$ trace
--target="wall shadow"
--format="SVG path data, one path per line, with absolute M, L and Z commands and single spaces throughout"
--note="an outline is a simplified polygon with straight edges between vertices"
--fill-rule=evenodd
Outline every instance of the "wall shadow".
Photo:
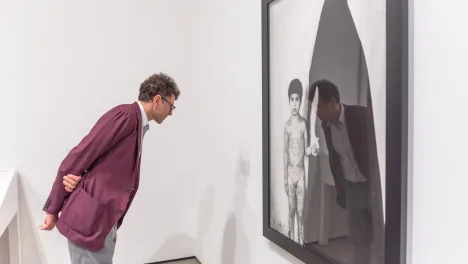
M 234 264 L 235 262 L 235 257 L 237 242 L 237 222 L 236 217 L 234 213 L 232 213 L 229 217 L 225 225 L 223 234 L 222 249 L 221 263 L 226 264 Z
M 220 263 L 227 264 L 247 264 L 251 263 L 251 252 L 250 243 L 246 234 L 243 222 L 243 218 L 246 207 L 246 199 L 247 181 L 250 174 L 250 160 L 246 157 L 242 155 L 239 155 L 235 177 L 235 187 L 233 201 L 233 211 L 228 218 L 224 227 L 222 244 L 221 261 Z
M 160 247 L 156 253 L 154 253 L 149 262 L 169 260 L 195 256 L 200 259 L 203 257 L 199 255 L 203 253 L 203 247 L 201 243 L 207 235 L 212 221 L 214 209 L 215 191 L 214 185 L 211 185 L 206 189 L 200 202 L 198 212 L 197 233 L 195 237 L 193 237 L 187 234 L 183 233 L 176 234 L 172 236 Z M 186 255 L 175 254 L 173 253 L 176 247 L 180 253 L 181 252 Z

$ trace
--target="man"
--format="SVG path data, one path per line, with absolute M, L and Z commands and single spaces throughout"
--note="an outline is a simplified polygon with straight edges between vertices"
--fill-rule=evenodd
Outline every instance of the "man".
M 139 94 L 138 101 L 131 104 L 121 104 L 111 109 L 100 118 L 87 136 L 85 136 L 77 146 L 73 148 L 60 165 L 53 187 L 43 209 L 46 213 L 45 223 L 39 227 L 43 230 L 52 230 L 56 224 L 58 231 L 68 239 L 69 249 L 72 264 L 86 264 L 91 263 L 108 264 L 112 263 L 116 239 L 116 231 L 121 225 L 138 189 L 139 181 L 142 141 L 152 119 L 160 125 L 175 109 L 174 103 L 180 95 L 179 89 L 172 78 L 164 74 L 160 73 L 151 76 L 141 84 Z
M 303 245 L 304 239 L 304 222 L 303 218 L 304 212 L 305 193 L 307 181 L 306 162 L 307 158 L 305 150 L 308 142 L 308 135 L 306 125 L 306 121 L 299 113 L 303 92 L 302 84 L 298 79 L 294 79 L 290 83 L 288 91 L 288 97 L 291 114 L 284 127 L 284 183 L 286 194 L 288 195 L 289 211 L 289 237 L 294 240 L 294 221 L 297 216 L 299 244 Z
M 369 264 L 371 260 L 371 250 L 374 233 L 373 220 L 376 216 L 373 212 L 371 204 L 371 186 L 370 182 L 378 180 L 379 175 L 375 169 L 378 164 L 373 164 L 371 155 L 376 155 L 376 147 L 372 117 L 365 106 L 349 106 L 341 103 L 340 96 L 337 86 L 328 80 L 319 80 L 312 84 L 309 94 L 309 101 L 312 102 L 318 88 L 318 99 L 317 116 L 321 119 L 329 154 L 330 169 L 334 178 L 337 192 L 337 202 L 341 208 L 346 209 L 350 240 L 354 248 L 353 255 L 353 264 Z

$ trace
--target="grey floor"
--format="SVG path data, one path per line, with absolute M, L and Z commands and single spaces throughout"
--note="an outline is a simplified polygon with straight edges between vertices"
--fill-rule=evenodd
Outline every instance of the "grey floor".
M 199 262 L 195 259 L 188 259 L 186 260 L 182 260 L 170 262 L 166 262 L 169 264 L 200 264 L 200 262 Z

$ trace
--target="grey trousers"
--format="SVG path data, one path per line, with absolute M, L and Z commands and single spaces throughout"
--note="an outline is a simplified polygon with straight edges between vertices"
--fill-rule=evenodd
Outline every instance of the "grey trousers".
M 347 219 L 349 230 L 349 238 L 354 249 L 353 252 L 353 260 L 352 264 L 371 264 L 372 248 L 374 233 L 371 204 L 370 200 L 369 185 L 368 183 L 355 183 L 347 182 L 346 191 Z
M 69 252 L 71 260 L 71 264 L 113 264 L 113 259 L 114 251 L 116 243 L 117 235 L 117 228 L 118 227 L 114 226 L 107 236 L 105 240 L 104 247 L 100 250 L 96 252 L 91 251 L 84 249 L 72 242 L 72 241 L 68 240 Z

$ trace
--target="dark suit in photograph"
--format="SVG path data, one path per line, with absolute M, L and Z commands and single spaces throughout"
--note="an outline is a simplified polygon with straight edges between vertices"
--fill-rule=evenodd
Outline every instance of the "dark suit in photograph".
M 365 106 L 350 106 L 342 104 L 338 122 L 321 122 L 324 132 L 329 155 L 330 168 L 334 179 L 337 192 L 337 202 L 341 208 L 346 210 L 350 241 L 354 248 L 352 264 L 367 264 L 371 263 L 373 241 L 375 232 L 381 232 L 376 230 L 383 228 L 376 222 L 381 220 L 371 199 L 377 198 L 376 186 L 380 185 L 380 174 L 378 173 L 377 152 L 372 117 Z

